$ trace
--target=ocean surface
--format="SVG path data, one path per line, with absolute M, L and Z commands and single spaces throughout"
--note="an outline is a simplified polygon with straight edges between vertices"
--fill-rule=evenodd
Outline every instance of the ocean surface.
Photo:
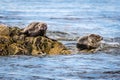
M 93 33 L 98 34 L 104 37 L 105 40 L 112 42 L 116 42 L 120 43 L 120 0 L 0 0 L 0 23 L 3 23 L 12 26 L 16 26 L 22 28 L 26 27 L 28 24 L 34 21 L 44 22 L 48 24 L 48 31 L 47 35 L 52 38 L 57 39 L 71 49 L 75 48 L 75 44 L 78 37 L 89 34 Z M 111 50 L 107 52 L 99 52 L 95 54 L 78 54 L 75 52 L 71 55 L 64 55 L 50 56 L 42 57 L 26 56 L 20 55 L 22 56 L 7 56 L 5 57 L 1 56 L 0 59 L 0 80 L 120 80 L 120 48 L 116 48 L 118 49 Z

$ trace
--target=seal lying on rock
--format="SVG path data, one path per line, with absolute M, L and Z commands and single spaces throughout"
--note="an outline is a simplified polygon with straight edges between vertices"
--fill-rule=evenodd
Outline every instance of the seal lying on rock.
M 34 22 L 30 23 L 27 27 L 23 29 L 24 30 L 20 32 L 23 34 L 27 34 L 25 35 L 35 37 L 38 36 L 45 36 L 46 35 L 47 25 L 46 23 L 38 22 Z
M 55 41 L 51 39 L 46 37 L 47 36 L 44 36 L 46 32 L 42 32 L 44 33 L 42 35 L 41 28 L 42 30 L 43 31 L 47 29 L 46 24 L 40 23 L 32 23 L 30 29 L 29 27 L 23 30 L 23 34 L 19 33 L 21 32 L 21 29 L 16 27 L 10 27 L 2 24 L 1 26 L 0 24 L 0 56 L 17 55 L 30 55 L 39 56 L 52 55 L 67 54 L 71 54 L 71 51 L 67 49 L 68 48 L 64 46 L 61 42 Z M 26 36 L 26 34 L 32 36 L 34 37 L 32 37 Z M 37 31 L 37 33 L 34 32 Z M 43 36 L 38 36 L 41 35 Z
M 95 34 L 91 34 L 86 36 L 80 37 L 77 41 L 77 42 L 76 46 L 79 51 L 88 52 L 95 52 L 100 45 L 100 41 L 103 40 L 103 39 L 104 38 L 99 35 Z

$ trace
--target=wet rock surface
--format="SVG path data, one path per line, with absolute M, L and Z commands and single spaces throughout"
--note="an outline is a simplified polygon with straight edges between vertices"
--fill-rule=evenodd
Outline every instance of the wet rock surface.
M 22 29 L 21 29 L 17 27 L 9 27 L 5 25 L 1 24 L 3 25 L 0 25 L 0 54 L 1 56 L 14 55 L 32 55 L 36 56 L 51 55 L 66 54 L 70 54 L 71 52 L 61 43 L 57 41 L 44 36 L 40 36 L 32 37 L 26 36 L 25 34 L 21 34 Z

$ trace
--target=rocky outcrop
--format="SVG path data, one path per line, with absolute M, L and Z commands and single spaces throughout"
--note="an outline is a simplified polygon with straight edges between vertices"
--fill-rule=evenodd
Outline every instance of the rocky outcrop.
M 36 56 L 47 55 L 51 55 L 66 54 L 70 54 L 71 52 L 61 43 L 55 40 L 48 38 L 44 36 L 38 36 L 34 37 L 26 36 L 25 34 L 21 34 L 22 29 L 21 29 L 17 27 L 9 27 L 5 25 L 1 24 L 0 27 L 0 54 L 1 56 L 12 55 L 32 55 Z

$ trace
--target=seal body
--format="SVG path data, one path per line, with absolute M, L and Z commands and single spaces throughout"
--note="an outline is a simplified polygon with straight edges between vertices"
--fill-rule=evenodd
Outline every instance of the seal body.
M 25 28 L 20 32 L 23 34 L 27 34 L 25 35 L 35 37 L 38 36 L 45 36 L 46 35 L 47 25 L 46 23 L 38 22 L 33 22 L 31 23 Z
M 79 51 L 84 50 L 88 50 L 97 49 L 100 45 L 100 41 L 103 40 L 103 39 L 104 38 L 99 35 L 95 34 L 91 34 L 86 36 L 80 37 L 77 41 L 77 42 L 76 46 Z

